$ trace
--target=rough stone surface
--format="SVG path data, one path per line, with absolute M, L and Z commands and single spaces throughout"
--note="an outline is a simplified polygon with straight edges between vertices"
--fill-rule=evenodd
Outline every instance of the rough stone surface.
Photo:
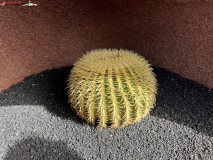
M 70 71 L 71 67 L 68 67 L 54 70 L 50 70 L 37 74 L 29 76 L 19 83 L 2 92 L 0 96 L 0 159 L 10 160 L 49 159 L 69 159 L 88 160 L 93 159 L 97 160 L 114 159 L 125 159 L 129 160 L 134 159 L 163 159 L 201 159 L 209 160 L 213 159 L 213 90 L 207 88 L 193 81 L 185 79 L 177 75 L 166 70 L 154 67 L 154 72 L 156 73 L 159 86 L 156 107 L 151 111 L 150 115 L 140 122 L 123 128 L 115 129 L 99 129 L 94 126 L 88 124 L 79 118 L 69 106 L 65 90 L 66 80 Z

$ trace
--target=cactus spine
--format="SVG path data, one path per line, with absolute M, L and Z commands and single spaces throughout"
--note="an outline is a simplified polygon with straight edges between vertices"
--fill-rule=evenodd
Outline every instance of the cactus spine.
M 93 124 L 97 121 L 100 127 L 105 127 L 109 126 L 113 128 L 123 127 L 133 123 L 138 122 L 147 115 L 155 103 L 157 91 L 157 84 L 156 79 L 151 67 L 144 58 L 133 52 L 121 49 L 120 50 L 114 49 L 100 49 L 89 52 L 77 61 L 71 71 L 68 81 L 68 92 L 69 100 L 79 116 L 88 122 Z

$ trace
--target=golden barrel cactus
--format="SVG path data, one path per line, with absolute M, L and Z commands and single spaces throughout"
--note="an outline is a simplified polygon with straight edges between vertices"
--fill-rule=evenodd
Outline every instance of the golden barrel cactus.
M 89 52 L 77 61 L 71 71 L 68 81 L 68 94 L 70 103 L 80 117 L 93 124 L 97 122 L 99 127 L 113 127 L 111 128 L 123 127 L 133 123 L 138 122 L 147 115 L 155 103 L 157 90 L 157 84 L 155 76 L 150 65 L 144 58 L 133 52 L 121 49 L 101 49 L 95 50 Z

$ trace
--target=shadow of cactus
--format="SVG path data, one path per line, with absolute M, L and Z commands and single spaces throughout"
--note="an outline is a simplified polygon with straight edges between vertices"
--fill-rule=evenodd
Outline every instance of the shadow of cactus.
M 202 85 L 194 81 L 182 78 L 182 77 L 174 73 L 169 72 L 164 69 L 154 67 L 154 71 L 157 76 L 158 84 L 158 92 L 156 104 L 150 115 L 166 119 L 181 124 L 185 125 L 193 129 L 206 134 L 206 135 L 213 136 L 213 90 L 205 87 Z
M 156 98 L 156 104 L 154 108 L 150 113 L 151 116 L 155 116 L 169 120 L 181 124 L 185 125 L 197 131 L 205 134 L 209 136 L 213 136 L 213 90 L 205 87 L 199 83 L 183 78 L 178 75 L 161 68 L 153 67 L 156 75 L 158 86 L 158 94 Z M 70 104 L 68 102 L 68 98 L 66 94 L 67 93 L 65 89 L 66 85 L 66 81 L 72 67 L 66 67 L 58 69 L 48 70 L 35 75 L 32 75 L 26 78 L 21 82 L 0 93 L 0 106 L 21 105 L 41 105 L 45 106 L 48 111 L 54 115 L 66 119 L 70 119 L 78 123 L 83 123 L 83 120 L 76 115 L 74 111 L 70 108 Z

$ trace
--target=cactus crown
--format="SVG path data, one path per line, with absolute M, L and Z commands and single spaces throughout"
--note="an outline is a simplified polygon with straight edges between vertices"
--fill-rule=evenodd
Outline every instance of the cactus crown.
M 113 128 L 126 126 L 132 123 L 138 122 L 147 115 L 155 103 L 155 98 L 157 91 L 157 85 L 155 77 L 151 67 L 145 59 L 137 54 L 127 50 L 107 49 L 102 49 L 89 52 L 78 61 L 75 63 L 68 80 L 69 81 L 68 86 L 69 90 L 68 93 L 70 101 L 79 116 L 93 124 L 97 121 L 100 127 L 107 127 L 108 124 Z

